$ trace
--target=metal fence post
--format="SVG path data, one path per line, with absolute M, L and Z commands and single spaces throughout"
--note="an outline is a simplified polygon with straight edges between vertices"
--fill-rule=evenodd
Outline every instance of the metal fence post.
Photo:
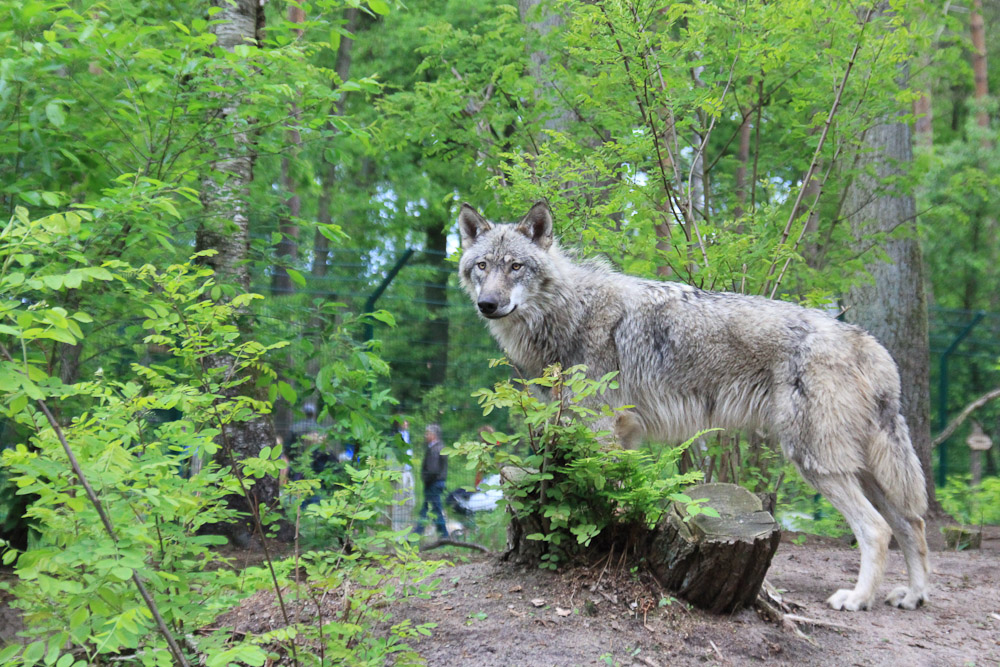
M 984 311 L 977 311 L 972 320 L 956 337 L 948 346 L 942 354 L 939 363 L 939 392 L 938 401 L 939 431 L 943 431 L 947 426 L 948 358 L 962 341 L 970 334 L 972 330 L 985 316 Z M 937 486 L 942 487 L 946 484 L 947 470 L 947 439 L 939 444 L 939 465 Z
M 380 283 L 375 290 L 366 301 L 362 311 L 363 315 L 372 313 L 376 302 L 399 272 L 413 255 L 415 251 L 408 247 L 399 258 Z M 368 342 L 372 340 L 374 334 L 373 325 L 369 320 L 364 326 L 364 342 Z

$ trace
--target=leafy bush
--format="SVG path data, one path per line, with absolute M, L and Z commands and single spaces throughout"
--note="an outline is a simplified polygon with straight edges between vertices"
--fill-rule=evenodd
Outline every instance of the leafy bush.
M 576 366 L 563 370 L 558 365 L 547 368 L 542 378 L 499 382 L 494 388 L 475 391 L 485 416 L 497 408 L 515 411 L 521 416 L 519 429 L 513 434 L 495 433 L 491 435 L 500 445 L 471 442 L 458 443 L 447 451 L 465 456 L 469 469 L 499 467 L 505 480 L 504 499 L 521 528 L 531 531 L 525 538 L 538 543 L 540 565 L 553 569 L 588 547 L 606 546 L 619 539 L 631 539 L 642 529 L 654 526 L 672 500 L 687 504 L 689 515 L 715 512 L 680 492 L 684 486 L 701 479 L 701 472 L 676 473 L 676 462 L 690 442 L 667 450 L 657 459 L 647 452 L 608 448 L 606 432 L 594 432 L 595 420 L 612 418 L 615 412 L 606 406 L 600 407 L 600 396 L 614 386 L 614 372 L 596 380 L 587 378 L 585 366 Z M 544 391 L 551 400 L 538 397 Z
M 1000 524 L 1000 477 L 987 477 L 977 486 L 970 485 L 970 476 L 950 476 L 946 486 L 937 490 L 937 497 L 946 512 L 963 524 Z
M 267 414 L 271 402 L 231 389 L 251 383 L 272 389 L 278 382 L 265 357 L 283 345 L 244 340 L 235 322 L 248 312 L 255 295 L 225 296 L 209 269 L 191 263 L 133 268 L 119 261 L 91 268 L 78 251 L 73 228 L 85 211 L 32 220 L 21 207 L 0 234 L 0 288 L 8 297 L 0 306 L 0 410 L 26 437 L 1 455 L 5 475 L 20 496 L 33 498 L 26 513 L 39 533 L 26 550 L 6 548 L 2 560 L 13 567 L 17 579 L 4 585 L 25 620 L 24 642 L 0 650 L 0 664 L 29 665 L 170 664 L 182 653 L 191 663 L 260 665 L 283 654 L 300 663 L 382 664 L 391 656 L 402 663 L 414 658 L 405 641 L 430 629 L 392 620 L 383 602 L 426 592 L 435 564 L 422 564 L 401 536 L 376 527 L 395 474 L 371 457 L 363 466 L 346 468 L 350 479 L 327 499 L 306 509 L 305 513 L 339 530 L 341 548 L 276 562 L 268 558 L 265 568 L 238 573 L 215 547 L 225 539 L 200 533 L 206 525 L 232 521 L 238 514 L 228 497 L 247 494 L 262 478 L 275 477 L 285 466 L 280 445 L 263 447 L 258 454 L 235 461 L 217 456 L 228 427 Z M 114 300 L 143 315 L 140 346 L 157 346 L 157 363 L 133 363 L 114 377 L 102 371 L 81 382 L 66 383 L 48 373 L 59 344 L 85 344 L 91 332 L 84 327 L 106 325 L 104 312 L 76 312 L 50 304 L 65 301 L 65 292 L 100 280 Z M 227 630 L 205 630 L 218 615 L 252 593 L 270 586 L 287 624 L 279 630 L 235 640 Z M 318 614 L 288 616 L 283 595 L 310 598 L 320 586 L 335 590 L 342 605 L 333 619 Z M 291 510 L 300 516 L 302 499 L 316 493 L 317 480 L 300 480 L 286 488 Z M 365 412 L 345 416 L 361 435 L 376 429 Z M 326 371 L 330 384 L 346 382 L 356 369 L 347 365 Z M 260 520 L 265 526 L 278 515 L 262 505 Z M 159 415 L 175 409 L 181 418 L 165 422 Z

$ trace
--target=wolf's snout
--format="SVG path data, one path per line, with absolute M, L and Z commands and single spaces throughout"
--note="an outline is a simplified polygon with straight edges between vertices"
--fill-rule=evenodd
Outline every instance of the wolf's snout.
M 477 304 L 482 314 L 489 316 L 490 315 L 495 314 L 498 308 L 498 302 L 493 299 L 480 299 Z

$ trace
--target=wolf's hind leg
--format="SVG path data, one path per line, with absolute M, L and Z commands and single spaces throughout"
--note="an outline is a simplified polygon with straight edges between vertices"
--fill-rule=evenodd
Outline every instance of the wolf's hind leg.
M 893 528 L 903 550 L 909 577 L 909 586 L 900 586 L 894 589 L 884 601 L 888 604 L 908 610 L 915 609 L 928 601 L 927 582 L 930 571 L 924 521 L 920 516 L 904 518 L 900 529 Z
M 870 609 L 884 572 L 891 532 L 890 527 L 865 495 L 856 475 L 843 473 L 831 474 L 817 474 L 804 471 L 806 479 L 841 512 L 851 528 L 858 542 L 861 560 L 857 584 L 854 589 L 840 589 L 826 601 L 833 609 L 853 611 Z
M 895 588 L 884 601 L 888 604 L 905 609 L 916 609 L 928 600 L 927 588 L 930 569 L 924 522 L 921 517 L 900 509 L 888 500 L 881 488 L 871 475 L 862 474 L 861 481 L 865 493 L 888 522 L 900 545 L 908 570 L 909 585 Z

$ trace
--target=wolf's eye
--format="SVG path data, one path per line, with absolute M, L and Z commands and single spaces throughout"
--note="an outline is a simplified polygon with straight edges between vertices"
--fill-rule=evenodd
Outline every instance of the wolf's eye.
M 480 261 L 482 262 L 477 263 L 477 267 L 481 270 L 485 270 L 487 267 L 487 265 L 485 261 Z
M 515 262 L 511 264 L 511 270 L 516 271 L 520 270 L 521 269 L 523 265 L 520 263 Z

